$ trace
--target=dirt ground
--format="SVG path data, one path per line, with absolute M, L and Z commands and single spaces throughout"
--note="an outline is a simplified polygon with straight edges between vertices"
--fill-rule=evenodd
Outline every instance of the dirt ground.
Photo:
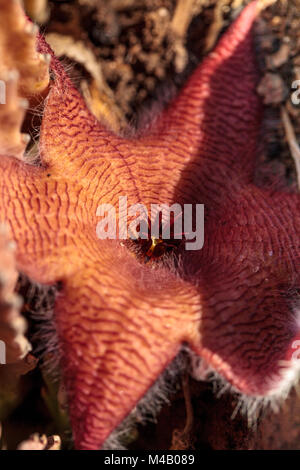
M 240 11 L 241 7 L 249 2 L 241 0 L 85 0 L 64 1 L 41 2 L 42 8 L 33 7 L 34 2 L 26 2 L 29 14 L 39 23 L 49 42 L 67 67 L 73 79 L 84 95 L 90 107 L 99 119 L 104 118 L 117 132 L 129 125 L 135 127 L 151 112 L 151 108 L 166 101 L 177 90 L 200 61 L 214 46 L 217 40 Z M 224 393 L 219 399 L 209 383 L 197 382 L 187 378 L 172 397 L 170 407 L 164 407 L 156 422 L 143 426 L 137 426 L 130 437 L 129 448 L 137 449 L 300 449 L 300 402 L 295 391 L 277 414 L 266 412 L 260 416 L 255 427 L 249 428 L 245 418 L 239 413 L 231 420 L 237 401 L 236 397 Z M 257 55 L 262 77 L 259 91 L 262 95 L 266 105 L 263 133 L 264 148 L 260 157 L 262 165 L 270 165 L 292 185 L 296 183 L 296 173 L 280 115 L 280 107 L 283 103 L 289 114 L 296 136 L 300 139 L 300 106 L 293 105 L 290 99 L 292 82 L 300 78 L 300 1 L 277 0 L 262 13 L 257 28 Z M 46 373 L 37 368 L 22 379 L 22 387 L 9 418 L 4 423 L 4 441 L 10 449 L 33 432 L 61 435 L 67 448 L 69 433 L 64 414 L 58 411 L 56 386 L 51 385 Z M 35 328 L 30 316 L 35 308 L 33 295 L 26 297 L 28 286 L 21 292 L 25 295 L 26 313 L 31 325 L 29 335 Z

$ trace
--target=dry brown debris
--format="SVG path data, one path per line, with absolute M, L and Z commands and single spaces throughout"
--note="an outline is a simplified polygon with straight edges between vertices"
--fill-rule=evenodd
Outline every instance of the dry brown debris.
M 36 51 L 36 35 L 39 29 L 26 19 L 21 3 L 17 0 L 9 2 L 5 0 L 0 0 L 1 13 L 0 18 L 0 81 L 1 87 L 0 122 L 1 142 L 0 155 L 12 155 L 22 158 L 30 137 L 26 134 L 21 134 L 21 127 L 28 104 L 27 98 L 42 92 L 47 88 L 49 81 L 49 58 L 43 56 Z
M 48 2 L 48 0 L 24 0 L 24 6 L 26 11 L 30 18 L 32 18 L 35 22 L 39 23 L 43 23 L 47 21 L 49 17 L 50 12 Z
M 49 65 L 47 59 L 37 52 L 36 47 L 36 35 L 39 29 L 28 21 L 25 15 L 20 1 L 16 0 L 8 2 L 5 0 L 0 0 L 1 15 L 0 16 L 0 54 L 1 58 L 0 69 L 0 78 L 3 74 L 7 74 L 12 71 L 17 70 L 19 74 L 19 91 L 21 96 L 30 96 L 37 93 L 41 93 L 48 86 L 49 80 Z
M 61 440 L 59 436 L 55 435 L 47 437 L 46 435 L 32 434 L 30 438 L 24 441 L 19 444 L 17 450 L 60 450 L 61 444 Z

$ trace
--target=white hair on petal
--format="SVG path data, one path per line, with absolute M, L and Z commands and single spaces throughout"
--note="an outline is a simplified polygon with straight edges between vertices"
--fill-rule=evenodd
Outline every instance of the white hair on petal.
M 232 414 L 232 420 L 240 413 L 246 417 L 249 428 L 255 429 L 260 416 L 269 409 L 274 413 L 278 413 L 294 387 L 297 392 L 300 376 L 300 360 L 292 361 L 279 361 L 280 373 L 270 379 L 270 384 L 273 380 L 274 386 L 270 388 L 269 394 L 263 395 L 251 396 L 242 393 L 217 372 L 211 368 L 207 368 L 205 380 L 211 382 L 213 386 L 213 391 L 219 399 L 225 394 L 230 394 L 236 399 L 237 403 Z M 192 374 L 193 378 L 203 380 L 203 377 L 197 377 L 197 372 L 193 371 Z M 200 362 L 197 367 L 201 369 Z M 192 351 L 191 358 L 195 355 Z
M 18 290 L 22 292 L 24 288 L 25 294 L 25 300 L 29 307 L 29 316 L 34 322 L 34 329 L 31 340 L 36 346 L 34 347 L 33 354 L 42 360 L 43 367 L 45 367 L 54 380 L 59 379 L 59 371 L 60 351 L 59 344 L 54 321 L 53 312 L 55 299 L 57 291 L 57 286 L 53 285 L 43 285 L 28 279 L 23 273 L 18 280 Z
M 186 370 L 188 361 L 188 357 L 184 347 L 173 361 L 141 399 L 133 410 L 111 434 L 102 446 L 101 450 L 124 450 L 126 442 L 136 424 L 144 424 L 156 421 L 156 417 L 161 410 L 162 406 L 170 403 L 169 396 L 173 393 L 175 393 L 179 384 L 179 378 L 184 370 Z

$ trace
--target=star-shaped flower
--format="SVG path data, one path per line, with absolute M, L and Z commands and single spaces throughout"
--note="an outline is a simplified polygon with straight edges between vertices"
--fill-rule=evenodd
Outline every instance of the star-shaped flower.
M 34 166 L 2 153 L 0 162 L 1 182 L 1 220 L 8 222 L 17 245 L 17 268 L 42 284 L 61 283 L 62 288 L 56 299 L 55 318 L 61 351 L 61 360 L 75 442 L 77 449 L 97 449 L 132 409 L 185 344 L 241 393 L 257 397 L 279 396 L 292 383 L 299 368 L 290 358 L 300 325 L 297 291 L 299 287 L 300 223 L 300 195 L 256 186 L 254 176 L 262 109 L 256 90 L 258 75 L 252 41 L 252 29 L 256 14 L 257 2 L 252 2 L 243 12 L 212 52 L 196 70 L 176 99 L 145 129 L 133 137 L 116 135 L 96 120 L 43 39 L 39 37 L 39 51 L 52 54 L 50 67 L 55 76 L 45 107 L 39 143 L 41 166 Z M 203 249 L 196 251 L 180 251 L 179 262 L 174 255 L 166 263 L 163 258 L 147 264 L 119 240 L 99 240 L 96 233 L 98 205 L 103 204 L 118 206 L 119 196 L 127 196 L 129 206 L 140 202 L 148 208 L 154 203 L 205 204 L 205 239 Z

